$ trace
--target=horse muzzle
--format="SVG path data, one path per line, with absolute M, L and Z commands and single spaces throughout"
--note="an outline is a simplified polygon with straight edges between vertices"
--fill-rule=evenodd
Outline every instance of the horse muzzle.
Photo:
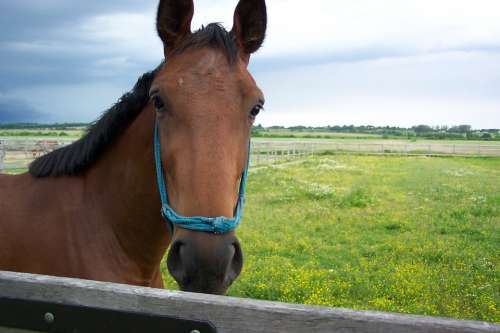
M 167 266 L 170 273 L 177 282 L 182 291 L 215 294 L 224 294 L 232 283 L 240 273 L 243 265 L 243 257 L 241 248 L 239 242 L 233 234 L 216 235 L 203 232 L 198 232 L 183 230 L 177 239 L 172 243 L 167 260 Z

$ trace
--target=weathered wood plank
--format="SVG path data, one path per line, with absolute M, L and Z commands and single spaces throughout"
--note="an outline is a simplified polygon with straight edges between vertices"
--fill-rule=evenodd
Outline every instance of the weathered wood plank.
M 92 281 L 7 272 L 0 272 L 0 296 L 36 300 L 41 300 L 127 311 L 147 311 L 153 314 L 159 314 L 212 321 L 221 333 L 246 333 L 268 332 L 277 333 L 312 332 L 347 333 L 436 333 L 446 332 L 461 333 L 500 332 L 500 325 L 483 322 L 453 320 L 449 319 L 375 312 L 308 306 L 199 294 L 163 290 Z

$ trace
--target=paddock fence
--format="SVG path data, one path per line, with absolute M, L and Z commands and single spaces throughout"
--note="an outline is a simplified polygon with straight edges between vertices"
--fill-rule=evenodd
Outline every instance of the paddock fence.
M 500 145 L 458 143 L 454 144 L 440 143 L 423 144 L 419 143 L 375 143 L 365 142 L 359 143 L 331 141 L 287 141 L 281 140 L 269 141 L 253 140 L 252 145 L 252 156 L 251 165 L 254 166 L 298 159 L 308 156 L 322 154 L 362 154 L 411 156 L 415 155 L 436 156 L 465 156 L 500 157 Z M 54 150 L 68 145 L 72 141 L 44 140 L 35 141 L 9 140 L 0 140 L 0 172 L 14 172 L 24 170 L 32 160 Z
M 301 158 L 305 156 L 327 154 L 356 154 L 389 155 L 416 156 L 420 155 L 429 156 L 441 156 L 500 157 L 500 145 L 462 144 L 444 144 L 434 143 L 430 144 L 410 143 L 351 143 L 328 141 L 309 142 L 305 141 L 254 141 L 252 144 L 252 165 L 257 165 Z
M 63 333 L 75 332 L 84 333 L 88 332 L 125 333 L 129 332 L 216 333 L 301 333 L 305 332 L 322 333 L 470 333 L 500 332 L 500 325 L 486 322 L 457 320 L 443 318 L 368 311 L 357 311 L 346 309 L 302 305 L 163 290 L 93 281 L 0 271 L 0 333 L 56 332 Z
M 18 170 L 26 169 L 31 161 L 54 150 L 65 146 L 72 143 L 72 141 L 44 140 L 32 141 L 34 140 L 0 140 L 0 173 L 5 172 L 10 172 Z

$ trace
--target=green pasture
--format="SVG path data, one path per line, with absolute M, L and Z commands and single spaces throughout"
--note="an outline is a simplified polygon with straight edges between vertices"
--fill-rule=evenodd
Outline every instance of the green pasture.
M 310 137 L 306 136 L 284 137 L 286 136 L 280 137 L 273 136 L 267 137 L 263 136 L 259 137 L 253 137 L 252 142 L 307 142 L 330 143 L 342 143 L 363 144 L 367 143 L 372 144 L 426 144 L 449 145 L 456 145 L 457 147 L 463 145 L 471 145 L 500 146 L 500 141 L 470 140 L 440 140 L 424 139 L 420 138 L 416 139 L 398 138 L 384 138 L 381 136 L 374 135 L 370 136 L 364 136 L 362 133 L 360 136 L 347 134 L 337 135 L 339 136 L 332 135 L 328 137 Z
M 356 133 L 351 133 L 347 132 L 343 133 L 337 132 L 330 132 L 308 131 L 293 131 L 285 129 L 281 130 L 273 130 L 253 132 L 253 136 L 256 138 L 271 139 L 354 139 L 358 140 L 377 139 L 382 139 L 383 135 L 376 134 Z
M 247 203 L 244 220 L 238 231 L 245 256 L 244 271 L 228 292 L 233 296 L 301 303 L 492 321 L 500 321 L 500 159 L 372 156 L 337 155 L 318 157 L 272 166 L 254 168 L 250 174 Z M 167 288 L 176 289 L 176 284 L 162 267 Z
M 19 140 L 49 140 L 53 139 L 60 140 L 75 140 L 81 137 L 84 132 L 84 128 L 74 128 L 70 129 L 66 129 L 62 130 L 56 129 L 0 129 L 0 138 L 12 140 L 18 139 Z

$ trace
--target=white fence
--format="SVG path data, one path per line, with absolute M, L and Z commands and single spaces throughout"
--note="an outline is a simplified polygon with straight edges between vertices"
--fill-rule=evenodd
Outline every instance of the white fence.
M 307 142 L 289 141 L 255 141 L 252 145 L 252 164 L 257 165 L 265 163 L 272 163 L 278 161 L 295 159 L 314 154 L 378 154 L 383 155 L 387 154 L 404 155 L 448 155 L 471 156 L 482 156 L 487 157 L 500 156 L 500 145 L 490 145 L 470 144 L 464 143 L 460 144 L 444 144 L 434 143 L 430 144 L 410 143 L 401 144 L 401 143 L 350 143 L 330 141 Z
M 118 332 L 122 333 L 126 332 L 229 333 L 365 333 L 470 333 L 500 332 L 500 326 L 492 323 L 369 311 L 363 311 L 292 304 L 163 290 L 92 281 L 27 274 L 0 271 L 0 303 L 14 302 L 16 308 L 5 306 L 0 314 L 0 332 L 4 333 L 45 331 L 52 332 Z M 166 325 L 155 330 L 145 328 L 150 322 L 160 320 L 167 316 L 171 318 L 199 321 L 176 330 Z M 91 330 L 92 323 L 84 321 L 86 312 L 97 313 L 107 312 L 106 320 L 97 320 L 98 329 Z M 123 325 L 124 320 L 130 320 L 139 316 L 146 317 L 140 323 L 117 330 L 116 325 Z M 78 315 L 71 318 L 74 311 L 80 311 Z M 204 329 L 200 328 L 200 322 L 206 324 Z M 121 314 L 121 319 L 117 321 L 117 314 Z M 11 316 L 20 320 L 9 320 Z M 22 312 L 26 312 L 24 320 Z M 80 329 L 80 325 L 88 329 Z
M 31 161 L 38 157 L 71 143 L 73 141 L 45 140 L 34 141 L 14 140 L 0 140 L 0 173 L 3 171 L 10 171 L 18 169 L 25 169 Z
M 1 140 L 0 142 L 0 174 L 4 169 L 5 151 L 4 144 Z
M 265 141 L 255 140 L 252 144 L 252 158 L 251 162 L 253 166 L 295 159 L 316 154 L 378 154 L 383 155 L 387 154 L 406 155 L 449 155 L 472 156 L 500 156 L 500 145 L 493 144 L 489 145 L 483 144 L 455 143 L 457 144 L 439 143 L 426 144 L 416 143 L 396 143 L 392 142 L 380 143 L 360 142 L 360 143 L 332 141 Z M 55 141 L 51 140 L 31 141 L 5 140 L 0 142 L 0 171 L 12 171 L 16 169 L 25 169 L 33 159 L 44 154 L 71 143 L 70 141 Z

